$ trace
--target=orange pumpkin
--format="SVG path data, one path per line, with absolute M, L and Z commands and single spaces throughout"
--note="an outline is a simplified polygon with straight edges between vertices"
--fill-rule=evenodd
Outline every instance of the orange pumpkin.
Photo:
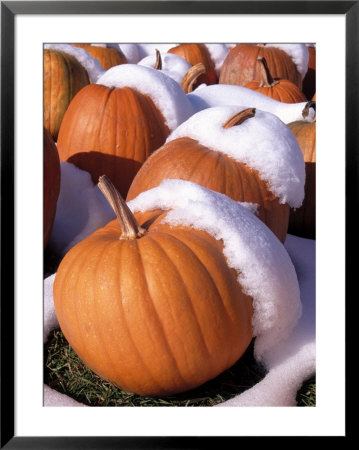
M 58 197 L 60 190 L 60 163 L 57 149 L 50 133 L 44 127 L 43 138 L 43 154 L 44 158 L 43 163 L 43 203 L 44 211 L 43 209 L 44 232 L 44 248 L 47 245 L 51 232 L 55 217 Z
M 56 313 L 63 333 L 80 358 L 96 373 L 127 391 L 152 396 L 176 394 L 195 388 L 228 368 L 242 356 L 252 339 L 252 299 L 243 293 L 235 270 L 229 267 L 223 252 L 223 243 L 206 232 L 179 225 L 171 226 L 162 223 L 156 218 L 141 227 L 106 177 L 101 177 L 99 185 L 119 217 L 80 242 L 67 253 L 59 266 L 54 283 L 54 298 Z
M 307 99 L 298 87 L 290 81 L 285 79 L 273 79 L 266 61 L 264 57 L 258 57 L 258 63 L 260 66 L 260 77 L 259 81 L 253 80 L 244 86 L 251 89 L 283 103 L 298 103 L 305 102 Z
M 224 84 L 231 84 L 243 86 L 253 80 L 260 80 L 260 68 L 257 63 L 258 57 L 264 57 L 267 63 L 271 73 L 274 78 L 287 79 L 297 85 L 299 89 L 302 89 L 302 77 L 291 57 L 286 52 L 281 49 L 263 44 L 239 44 L 230 50 L 222 65 L 219 79 L 219 83 Z
M 283 243 L 286 237 L 289 218 L 289 205 L 285 203 L 280 203 L 279 199 L 271 192 L 266 181 L 262 180 L 258 172 L 247 165 L 237 161 L 226 154 L 200 144 L 197 140 L 187 137 L 182 137 L 170 141 L 150 156 L 138 172 L 131 185 L 126 200 L 134 199 L 142 192 L 157 186 L 166 178 L 192 181 L 207 188 L 224 194 L 237 201 L 254 203 L 258 205 L 258 216 L 273 232 Z M 255 115 L 255 109 L 249 108 L 234 116 L 224 127 L 241 126 L 241 124 Z
M 123 196 L 126 196 L 131 182 L 142 164 L 153 151 L 162 145 L 169 134 L 169 130 L 162 115 L 150 97 L 130 87 L 112 88 L 97 84 L 93 84 L 83 89 L 72 101 L 65 115 L 59 132 L 58 143 L 59 156 L 62 161 L 67 161 L 90 173 L 95 184 L 104 172 L 110 177 Z
M 199 63 L 203 64 L 205 68 L 205 73 L 199 76 L 197 81 L 195 87 L 203 83 L 209 85 L 217 83 L 217 77 L 214 63 L 211 58 L 210 54 L 207 48 L 204 44 L 196 43 L 187 43 L 185 44 L 181 44 L 168 50 L 168 53 L 172 53 L 182 57 L 186 60 L 193 66 Z
M 304 157 L 306 177 L 305 182 L 305 195 L 303 203 L 300 208 L 290 211 L 290 216 L 288 230 L 290 234 L 312 239 L 315 239 L 316 233 L 316 122 L 297 121 L 288 124 L 298 142 Z
M 95 58 L 99 61 L 103 69 L 107 70 L 112 67 L 118 65 L 127 63 L 126 57 L 120 49 L 121 48 L 113 48 L 94 45 L 83 43 L 72 43 L 73 46 L 82 48 L 91 54 Z
M 48 129 L 55 141 L 57 140 L 59 129 L 64 115 L 72 99 L 78 91 L 90 83 L 86 69 L 79 63 L 75 57 L 63 52 L 50 49 L 44 49 L 43 55 L 44 69 L 44 127 Z

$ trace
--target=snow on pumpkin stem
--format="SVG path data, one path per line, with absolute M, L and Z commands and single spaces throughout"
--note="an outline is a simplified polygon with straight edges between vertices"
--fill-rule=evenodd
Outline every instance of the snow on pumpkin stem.
M 242 124 L 245 121 L 255 116 L 256 109 L 254 108 L 248 108 L 246 109 L 241 111 L 228 120 L 223 126 L 226 129 Z
M 139 226 L 133 214 L 120 194 L 108 177 L 106 175 L 102 175 L 99 179 L 98 186 L 101 191 L 111 206 L 115 213 L 120 224 L 121 232 L 120 240 L 130 240 L 142 237 L 146 233 L 145 229 Z
M 203 63 L 198 63 L 190 68 L 183 77 L 181 84 L 183 91 L 187 94 L 193 91 L 193 87 L 199 76 L 205 73 L 206 69 Z

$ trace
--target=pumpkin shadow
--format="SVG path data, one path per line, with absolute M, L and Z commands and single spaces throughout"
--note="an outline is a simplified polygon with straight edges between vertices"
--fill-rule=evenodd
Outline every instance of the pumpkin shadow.
M 108 177 L 119 191 L 123 198 L 126 198 L 130 186 L 133 180 L 143 163 L 132 159 L 111 155 L 96 151 L 90 151 L 88 152 L 80 152 L 73 155 L 67 159 L 67 162 L 71 163 L 77 166 L 77 167 L 90 173 L 93 182 L 97 184 L 100 176 L 105 175 Z

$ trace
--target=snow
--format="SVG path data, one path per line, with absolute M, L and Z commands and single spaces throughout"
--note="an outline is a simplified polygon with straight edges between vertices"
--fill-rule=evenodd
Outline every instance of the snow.
M 173 209 L 166 217 L 169 222 L 175 224 L 179 221 L 209 230 L 216 236 L 223 238 L 229 263 L 239 271 L 239 279 L 246 290 L 256 298 L 254 324 L 256 337 L 255 346 L 255 357 L 264 364 L 268 372 L 263 380 L 242 394 L 217 406 L 294 406 L 296 394 L 303 381 L 315 373 L 315 241 L 300 238 L 288 235 L 284 247 L 278 240 L 257 218 L 236 202 L 220 194 L 182 180 L 165 180 L 162 185 L 144 193 L 128 204 L 134 210 L 159 206 Z M 63 163 L 61 167 L 66 185 L 61 189 L 72 193 L 72 186 L 81 185 L 78 197 L 72 204 L 72 198 L 60 203 L 56 215 L 61 217 L 70 216 L 67 228 L 74 228 L 70 234 L 84 237 L 90 233 L 89 212 L 99 218 L 103 213 L 103 204 L 96 191 L 102 195 L 89 177 L 82 176 L 81 183 L 77 179 L 81 171 L 76 168 L 71 169 L 71 164 Z M 58 326 L 53 306 L 52 289 L 55 274 L 44 280 L 44 336 L 45 342 L 49 332 Z M 57 393 L 45 386 L 45 405 L 62 406 L 81 406 L 71 399 Z M 113 219 L 104 217 L 103 223 Z M 61 236 L 55 233 L 53 241 Z M 217 213 L 225 211 L 224 216 Z M 78 210 L 80 204 L 85 205 Z
M 152 54 L 155 54 L 157 48 L 160 52 L 162 52 L 166 53 L 170 49 L 178 45 L 177 43 L 139 43 L 141 44 L 137 44 L 139 53 L 141 59 Z
M 120 49 L 125 56 L 128 63 L 133 64 L 135 64 L 139 62 L 141 58 L 140 57 L 140 53 L 137 44 L 129 43 L 110 43 L 106 46 L 111 47 L 116 49 Z
M 74 245 L 98 228 L 103 226 L 109 221 L 114 219 L 115 215 L 108 203 L 99 190 L 93 183 L 89 173 L 78 168 L 73 164 L 66 162 L 60 162 L 61 176 L 60 191 L 57 206 L 56 215 L 48 245 L 55 254 L 63 255 Z
M 219 77 L 219 73 L 224 60 L 229 52 L 229 50 L 226 44 L 204 44 L 207 48 L 210 54 L 212 60 L 215 66 L 215 70 L 217 74 L 218 78 Z
M 244 87 L 233 85 L 217 84 L 208 86 L 201 85 L 191 93 L 187 94 L 188 98 L 197 112 L 204 109 L 215 106 L 234 105 L 240 105 L 250 107 L 255 107 L 274 114 L 286 124 L 299 120 L 313 121 L 315 117 L 315 112 L 313 108 L 310 108 L 310 112 L 307 117 L 303 117 L 303 110 L 307 103 L 305 102 L 290 104 L 280 102 L 260 93 Z
M 97 59 L 93 58 L 91 54 L 82 48 L 73 46 L 69 44 L 45 44 L 44 47 L 46 49 L 51 49 L 64 52 L 75 57 L 81 65 L 85 68 L 92 83 L 96 83 L 98 79 L 104 72 L 104 70 Z
M 265 45 L 268 47 L 275 47 L 280 49 L 284 51 L 289 55 L 290 55 L 294 63 L 296 64 L 298 72 L 301 74 L 302 80 L 307 73 L 308 67 L 309 57 L 309 53 L 306 44 L 302 43 L 303 44 L 287 44 L 269 43 Z
M 147 67 L 136 64 L 122 64 L 109 69 L 97 80 L 97 84 L 101 84 L 110 87 L 120 88 L 126 86 L 136 90 L 150 97 L 161 112 L 169 129 L 172 131 L 181 123 L 189 118 L 195 112 L 186 95 L 178 83 L 171 78 L 160 71 Z
M 305 168 L 303 156 L 296 138 L 289 128 L 277 117 L 271 113 L 256 109 L 255 116 L 248 119 L 240 125 L 227 128 L 222 127 L 229 119 L 245 108 L 238 106 L 221 106 L 206 109 L 195 114 L 171 133 L 166 142 L 183 137 L 188 137 L 211 149 L 221 152 L 259 172 L 261 179 L 267 181 L 269 187 L 281 203 L 287 203 L 293 207 L 301 206 L 304 196 Z
M 183 58 L 177 55 L 169 53 L 161 53 L 162 65 L 161 71 L 173 79 L 179 84 L 181 84 L 183 78 L 187 71 L 192 67 L 190 63 Z M 156 54 L 152 54 L 140 60 L 137 64 L 153 68 L 155 64 L 156 60 Z

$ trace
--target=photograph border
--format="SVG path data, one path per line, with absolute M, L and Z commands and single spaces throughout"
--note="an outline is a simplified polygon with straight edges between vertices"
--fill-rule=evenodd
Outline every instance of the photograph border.
M 220 445 L 226 445 L 240 437 L 145 437 L 86 437 L 37 437 L 15 436 L 15 402 L 14 337 L 15 333 L 14 314 L 15 288 L 14 257 L 15 250 L 14 233 L 15 224 L 14 213 L 14 202 L 15 178 L 14 174 L 15 146 L 14 128 L 15 116 L 14 106 L 15 90 L 15 16 L 19 14 L 198 14 L 292 14 L 330 14 L 345 15 L 346 33 L 346 68 L 345 175 L 345 234 L 346 298 L 354 287 L 354 271 L 357 267 L 352 262 L 353 250 L 357 248 L 358 220 L 348 215 L 358 204 L 358 158 L 359 148 L 358 117 L 359 95 L 358 83 L 359 75 L 359 1 L 186 1 L 79 1 L 75 2 L 69 1 L 1 1 L 1 193 L 0 225 L 1 229 L 1 282 L 0 353 L 1 357 L 0 392 L 1 415 L 0 424 L 1 437 L 0 448 L 13 449 L 60 449 L 97 448 L 105 449 L 120 448 L 203 448 L 214 445 L 223 439 Z M 347 437 L 349 432 L 347 423 L 346 432 Z

